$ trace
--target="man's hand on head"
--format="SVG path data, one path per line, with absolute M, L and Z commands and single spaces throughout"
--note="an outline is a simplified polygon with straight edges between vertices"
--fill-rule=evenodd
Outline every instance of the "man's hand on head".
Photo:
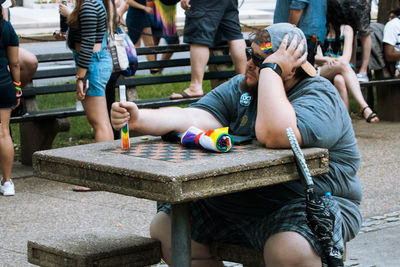
M 278 50 L 266 58 L 263 63 L 275 63 L 279 65 L 282 71 L 281 77 L 285 77 L 293 70 L 299 67 L 303 64 L 307 57 L 307 53 L 305 53 L 301 56 L 302 52 L 303 52 L 305 40 L 302 40 L 297 47 L 297 42 L 298 36 L 294 35 L 292 40 L 288 47 L 289 35 L 286 35 L 283 39 Z

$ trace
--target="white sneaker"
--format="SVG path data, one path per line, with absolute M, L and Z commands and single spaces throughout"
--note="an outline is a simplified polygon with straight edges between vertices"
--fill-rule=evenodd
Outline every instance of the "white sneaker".
M 356 75 L 359 82 L 368 82 L 369 80 L 368 76 L 367 75 L 362 73 L 360 73 L 356 74 Z
M 0 183 L 0 192 L 5 196 L 14 196 L 15 194 L 15 188 L 13 183 L 11 180 L 6 182 L 5 181 L 4 185 L 1 185 L 1 180 Z

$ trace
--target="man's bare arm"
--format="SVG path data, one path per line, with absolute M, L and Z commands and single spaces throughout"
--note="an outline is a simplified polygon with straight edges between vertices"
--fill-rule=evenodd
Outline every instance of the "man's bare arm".
M 156 136 L 163 135 L 171 131 L 185 132 L 190 126 L 195 126 L 201 129 L 208 130 L 222 127 L 219 121 L 217 121 L 215 117 L 205 110 L 194 108 L 187 108 L 171 107 L 156 109 L 138 109 L 136 105 L 132 102 L 123 103 L 117 102 L 112 105 L 111 119 L 114 129 L 119 130 L 128 122 L 130 130 L 135 130 L 143 134 L 156 135 Z
M 303 11 L 303 9 L 290 9 L 289 18 L 288 17 L 288 22 L 297 26 L 300 19 L 302 15 Z
M 394 50 L 394 46 L 390 45 L 391 44 L 384 43 L 384 56 L 386 61 L 389 62 L 395 62 L 400 60 L 400 51 L 396 51 Z
M 255 128 L 256 132 L 257 140 L 264 144 L 270 148 L 289 148 L 290 146 L 286 133 L 286 128 L 291 127 L 300 145 L 302 144 L 302 140 L 300 132 L 297 126 L 297 119 L 296 114 L 292 105 L 289 101 L 286 95 L 286 89 L 292 87 L 297 81 L 292 79 L 296 69 L 306 60 L 307 53 L 300 57 L 304 45 L 304 41 L 296 48 L 297 36 L 294 36 L 291 43 L 287 48 L 288 39 L 287 35 L 282 42 L 279 49 L 273 54 L 266 58 L 265 63 L 269 62 L 278 64 L 282 70 L 281 77 L 270 68 L 262 69 L 260 73 L 260 77 L 258 89 L 258 101 L 257 116 Z

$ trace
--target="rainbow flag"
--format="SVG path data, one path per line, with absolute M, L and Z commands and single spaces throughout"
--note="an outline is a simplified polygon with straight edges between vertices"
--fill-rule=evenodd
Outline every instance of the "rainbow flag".
M 205 131 L 193 126 L 191 126 L 188 130 L 181 135 L 181 142 L 183 146 L 190 147 L 197 147 L 216 152 L 227 152 L 231 149 L 233 145 L 233 141 L 231 137 L 228 132 L 230 127 L 219 128 L 214 130 Z

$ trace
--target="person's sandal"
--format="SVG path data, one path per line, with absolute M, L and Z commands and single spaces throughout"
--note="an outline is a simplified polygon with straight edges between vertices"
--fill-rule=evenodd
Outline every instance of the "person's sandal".
M 376 122 L 379 122 L 379 119 L 376 113 L 368 106 L 367 106 L 363 108 L 361 112 L 361 116 L 362 114 L 363 118 L 366 118 L 364 117 L 364 113 L 367 108 L 371 109 L 371 111 L 372 111 L 370 115 L 365 119 L 367 123 L 371 123 L 371 120 L 375 118 L 378 118 L 378 121 Z

